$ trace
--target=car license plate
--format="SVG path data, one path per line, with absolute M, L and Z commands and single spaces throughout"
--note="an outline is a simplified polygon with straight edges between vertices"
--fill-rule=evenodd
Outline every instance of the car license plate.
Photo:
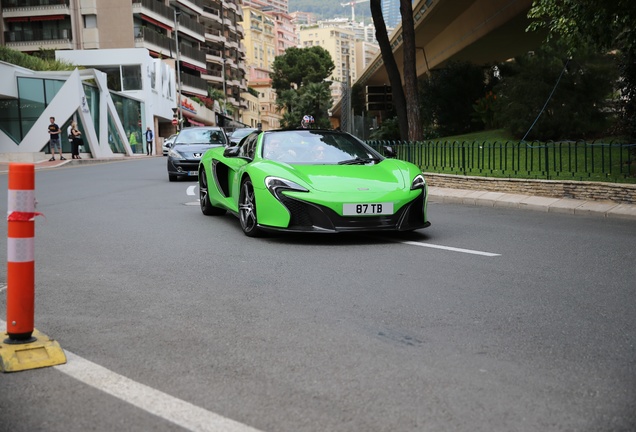
M 343 215 L 347 216 L 364 215 L 389 215 L 393 214 L 393 202 L 386 202 L 384 203 L 370 203 L 348 204 L 343 204 Z
M 188 174 L 190 176 L 198 176 L 198 171 L 189 171 Z

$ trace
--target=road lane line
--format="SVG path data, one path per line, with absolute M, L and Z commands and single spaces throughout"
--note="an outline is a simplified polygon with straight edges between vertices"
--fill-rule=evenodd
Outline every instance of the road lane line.
M 419 242 L 409 241 L 391 240 L 393 241 L 404 244 L 423 247 L 446 250 L 456 252 L 478 255 L 490 257 L 501 256 L 501 254 L 492 253 L 488 252 L 466 249 L 432 244 Z
M 192 185 L 187 188 L 186 194 L 190 196 L 194 196 L 195 194 L 195 190 L 197 187 L 197 185 Z
M 54 367 L 72 377 L 82 382 L 105 392 L 141 409 L 189 430 L 196 431 L 258 432 L 258 430 L 214 413 L 127 378 L 69 352 L 65 351 L 68 363 Z
M 64 349 L 67 360 L 66 364 L 52 367 L 75 379 L 170 422 L 191 431 L 210 432 L 218 431 L 231 432 L 260 432 L 259 430 L 209 411 L 150 387 L 127 378 L 72 353 Z M 6 322 L 0 319 L 0 327 L 6 327 Z

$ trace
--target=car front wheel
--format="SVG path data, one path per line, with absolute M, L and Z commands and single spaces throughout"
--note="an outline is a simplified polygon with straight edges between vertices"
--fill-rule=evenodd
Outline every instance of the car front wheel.
M 205 171 L 201 169 L 198 176 L 199 182 L 199 197 L 201 210 L 204 215 L 212 215 L 217 216 L 226 214 L 226 210 L 213 206 L 212 205 L 209 199 L 208 185 L 207 178 Z
M 261 231 L 258 227 L 257 220 L 256 203 L 253 185 L 250 179 L 247 179 L 243 181 L 239 198 L 239 217 L 242 230 L 248 237 L 256 237 L 261 235 Z

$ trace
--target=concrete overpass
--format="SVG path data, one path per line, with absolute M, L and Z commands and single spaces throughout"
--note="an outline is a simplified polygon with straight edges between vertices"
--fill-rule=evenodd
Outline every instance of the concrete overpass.
M 544 35 L 525 32 L 529 22 L 527 15 L 533 0 L 419 0 L 414 5 L 415 38 L 417 50 L 416 57 L 417 76 L 422 77 L 431 70 L 442 68 L 450 61 L 466 61 L 478 64 L 485 64 L 502 61 L 534 49 L 540 45 Z M 355 82 L 362 85 L 389 85 L 388 77 L 380 53 L 376 57 Z M 401 73 L 403 69 L 403 55 L 402 28 L 400 24 L 390 36 L 394 56 Z M 341 105 L 342 101 L 338 101 L 333 110 L 333 116 L 337 124 L 341 114 Z

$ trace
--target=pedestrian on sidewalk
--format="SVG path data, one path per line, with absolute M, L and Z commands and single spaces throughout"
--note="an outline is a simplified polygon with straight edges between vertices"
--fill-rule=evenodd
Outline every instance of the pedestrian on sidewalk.
M 131 131 L 129 138 L 129 143 L 131 147 L 133 153 L 137 153 L 138 148 L 137 136 L 135 132 L 136 131 Z
M 60 160 L 67 160 L 63 157 L 60 137 L 61 133 L 61 129 L 55 122 L 55 117 L 50 117 L 50 124 L 48 127 L 48 132 L 50 136 L 49 145 L 50 151 L 52 156 L 48 161 L 55 161 L 55 149 L 59 149 Z
M 151 155 L 153 150 L 153 141 L 154 135 L 150 127 L 148 125 L 146 132 L 145 131 L 146 147 L 147 155 Z
M 72 159 L 81 159 L 79 152 L 79 148 L 83 143 L 81 136 L 81 132 L 77 129 L 77 124 L 74 120 L 71 125 L 71 134 L 73 138 L 72 143 Z

